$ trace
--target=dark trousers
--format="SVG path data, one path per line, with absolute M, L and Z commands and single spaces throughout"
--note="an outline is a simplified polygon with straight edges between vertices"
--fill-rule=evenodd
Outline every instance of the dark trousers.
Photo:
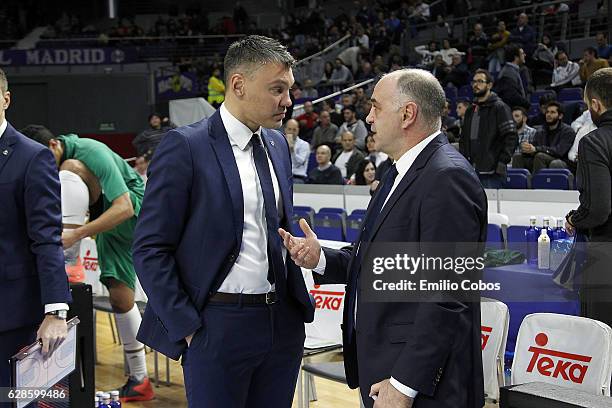
M 512 168 L 523 168 L 528 169 L 531 173 L 535 173 L 542 169 L 549 168 L 568 168 L 568 165 L 562 160 L 548 154 L 540 152 L 532 156 L 521 154 L 515 154 L 512 159 Z
M 297 307 L 290 302 L 281 302 L 271 305 L 208 304 L 204 309 L 202 318 L 203 326 L 194 336 L 190 346 L 183 355 L 182 360 L 186 391 L 189 407 L 226 408 L 291 408 L 300 364 L 302 358 L 305 333 L 303 318 Z
M 503 176 L 496 174 L 479 174 L 479 178 L 484 189 L 502 189 L 504 180 Z
M 10 358 L 18 352 L 22 348 L 31 344 L 35 341 L 37 326 L 28 326 L 26 327 L 0 333 L 0 357 L 1 361 L 0 368 L 0 387 L 9 387 L 11 384 L 11 371 Z M 12 403 L 0 403 L 0 408 L 12 408 Z
M 612 256 L 611 254 L 612 242 L 589 242 L 587 245 L 587 265 L 584 270 L 583 275 L 582 285 L 580 289 L 581 311 L 581 316 L 597 320 L 612 326 L 612 278 L 610 275 L 610 265 L 612 262 Z

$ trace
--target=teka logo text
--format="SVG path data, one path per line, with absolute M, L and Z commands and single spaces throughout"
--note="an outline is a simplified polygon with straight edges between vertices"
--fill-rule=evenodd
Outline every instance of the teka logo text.
M 340 307 L 344 298 L 344 292 L 340 292 L 319 290 L 320 285 L 315 285 L 314 288 L 310 292 L 313 296 L 315 300 L 315 309 L 325 309 L 337 311 Z
M 570 381 L 578 384 L 582 384 L 588 369 L 588 364 L 593 357 L 554 350 L 544 348 L 548 342 L 548 336 L 544 333 L 538 333 L 535 338 L 536 346 L 529 346 L 528 352 L 534 353 L 527 368 L 527 372 L 532 372 L 535 367 L 540 374 L 554 378 L 559 378 L 565 381 Z
M 98 267 L 98 261 L 97 257 L 91 257 L 91 250 L 87 250 L 86 254 L 85 255 L 83 265 L 85 270 L 94 272 L 97 271 Z
M 485 349 L 488 342 L 490 336 L 493 330 L 493 328 L 492 327 L 484 326 L 481 325 L 481 350 Z

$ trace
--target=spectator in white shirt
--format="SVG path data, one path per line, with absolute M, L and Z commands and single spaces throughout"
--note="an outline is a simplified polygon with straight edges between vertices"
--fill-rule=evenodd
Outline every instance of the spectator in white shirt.
M 572 129 L 576 132 L 576 135 L 573 144 L 568 153 L 568 158 L 570 162 L 570 168 L 575 171 L 576 167 L 578 158 L 578 148 L 580 140 L 589 133 L 597 128 L 593 122 L 590 113 L 590 112 L 587 108 L 581 116 L 576 119 L 571 125 Z
M 342 113 L 345 121 L 341 125 L 338 131 L 337 139 L 340 139 L 345 132 L 349 131 L 354 135 L 355 139 L 355 143 L 358 148 L 365 151 L 365 139 L 367 135 L 367 129 L 364 122 L 356 117 L 356 107 L 352 106 L 347 106 L 342 109 Z
M 355 148 L 355 138 L 352 132 L 347 131 L 342 134 L 341 142 L 342 146 L 342 151 L 337 153 L 333 158 L 333 162 L 336 167 L 340 169 L 343 178 L 348 179 L 354 174 L 359 164 L 364 158 L 364 154 Z
M 461 56 L 465 55 L 465 53 L 460 51 L 455 48 L 451 48 L 449 39 L 444 39 L 443 41 L 443 45 L 442 50 L 439 51 L 445 63 L 450 66 L 453 62 L 452 59 L 453 55 L 461 55 Z
M 555 66 L 550 87 L 556 90 L 569 87 L 579 86 L 581 82 L 579 72 L 580 67 L 577 63 L 570 61 L 565 51 L 559 51 L 556 55 Z
M 294 119 L 290 119 L 285 123 L 284 133 L 289 145 L 292 165 L 292 172 L 294 180 L 294 184 L 304 184 L 307 177 L 307 170 L 310 153 L 310 145 L 299 137 L 299 123 Z

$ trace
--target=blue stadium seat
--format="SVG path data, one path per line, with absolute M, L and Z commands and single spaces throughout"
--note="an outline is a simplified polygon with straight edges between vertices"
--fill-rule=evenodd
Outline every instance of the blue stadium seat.
M 458 95 L 457 88 L 451 86 L 449 87 L 444 88 L 445 96 L 453 101 L 456 100 Z
M 544 95 L 549 94 L 556 95 L 555 91 L 549 90 L 541 90 L 537 91 L 534 91 L 531 95 L 531 103 L 534 103 L 539 104 L 539 98 Z
M 542 189 L 565 190 L 570 190 L 570 180 L 567 174 L 557 173 L 545 173 L 539 172 L 533 176 L 531 180 L 531 184 L 533 189 Z
M 539 115 L 540 111 L 540 108 L 538 103 L 531 103 L 530 108 L 528 112 L 528 117 L 536 116 Z
M 558 94 L 558 98 L 557 98 L 559 102 L 576 101 L 582 101 L 582 89 L 580 88 L 564 88 L 566 89 L 561 89 Z
M 344 224 L 344 220 L 342 214 L 332 213 L 322 213 L 320 212 L 314 215 L 314 231 L 317 235 L 319 239 L 324 239 L 329 240 L 340 241 L 344 241 L 344 234 L 343 230 Z
M 473 97 L 473 91 L 471 86 L 469 85 L 465 85 L 461 87 L 460 87 L 457 94 L 458 98 L 461 98 L 471 100 Z
M 496 249 L 504 249 L 504 243 L 502 230 L 500 226 L 495 224 L 488 224 L 487 230 L 487 234 L 486 247 Z
M 351 216 L 354 215 L 365 215 L 367 210 L 365 209 L 355 209 L 351 212 Z
M 357 213 L 356 214 L 354 210 L 351 215 L 347 217 L 346 224 L 346 241 L 351 243 L 355 243 L 359 235 L 361 228 L 362 222 L 365 217 L 365 213 Z
M 569 189 L 573 189 L 574 187 L 574 183 L 575 179 L 573 173 L 568 169 L 552 168 L 548 168 L 550 169 L 542 169 L 536 174 L 560 174 L 565 175 L 568 177 L 569 183 Z
M 309 206 L 294 206 L 293 208 L 294 212 L 309 212 L 313 213 L 315 212 L 313 208 Z
M 294 210 L 293 217 L 291 221 L 292 231 L 294 236 L 303 237 L 304 235 L 299 225 L 299 219 L 303 217 L 312 228 L 314 217 L 314 213 L 315 213 L 313 208 L 308 206 L 294 206 Z
M 529 189 L 529 177 L 522 173 L 514 173 L 508 172 L 503 187 L 507 189 Z
M 528 227 L 524 226 L 509 226 L 507 229 L 507 243 L 508 249 L 513 250 L 524 252 L 526 248 L 525 244 L 526 240 L 525 232 Z
M 340 214 L 346 216 L 346 211 L 344 208 L 326 207 L 321 207 L 318 212 L 321 213 L 329 213 Z
M 310 174 L 310 171 L 317 166 L 316 157 L 316 153 L 314 152 L 312 152 L 309 157 L 309 159 L 307 169 L 307 174 Z

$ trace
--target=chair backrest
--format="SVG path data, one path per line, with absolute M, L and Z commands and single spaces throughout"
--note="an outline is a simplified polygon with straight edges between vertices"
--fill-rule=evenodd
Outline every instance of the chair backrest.
M 495 400 L 499 400 L 499 388 L 505 385 L 504 376 L 504 357 L 509 327 L 509 321 L 510 317 L 508 307 L 502 302 L 493 299 L 481 298 L 481 342 L 483 365 L 483 369 L 486 397 Z
M 337 241 L 344 241 L 344 218 L 342 214 L 320 212 L 314 215 L 314 231 L 317 235 L 319 239 L 323 239 Z
M 508 172 L 506 179 L 504 183 L 504 188 L 515 189 L 529 189 L 529 180 L 528 176 L 522 173 L 512 173 Z
M 351 213 L 351 215 L 365 215 L 367 211 L 366 209 L 354 209 Z
M 346 222 L 346 241 L 353 243 L 357 240 L 365 214 L 355 213 L 355 210 L 351 215 L 347 217 Z
M 560 102 L 573 101 L 580 101 L 583 99 L 582 96 L 582 89 L 580 88 L 566 88 L 559 91 L 557 100 Z
M 346 215 L 346 210 L 342 208 L 328 207 L 323 207 L 319 209 L 318 213 L 332 213 L 337 214 Z
M 574 187 L 574 182 L 575 178 L 573 173 L 568 169 L 560 168 L 548 168 L 546 169 L 542 169 L 537 172 L 537 174 L 544 175 L 554 174 L 552 175 L 558 174 L 567 176 L 569 181 L 569 189 L 573 189 Z
M 570 181 L 568 175 L 564 174 L 560 174 L 544 173 L 539 172 L 533 176 L 531 180 L 531 184 L 533 189 L 543 189 L 566 190 L 570 190 Z
M 490 248 L 499 249 L 503 249 L 505 245 L 504 244 L 503 233 L 501 227 L 497 225 L 489 223 L 487 229 L 487 235 L 486 246 Z
M 542 382 L 579 390 L 597 395 L 610 395 L 610 381 L 612 373 L 611 347 L 612 343 L 612 330 L 608 325 L 596 320 L 575 316 L 547 313 L 536 313 L 525 316 L 518 333 L 511 375 L 512 385 L 530 382 Z

